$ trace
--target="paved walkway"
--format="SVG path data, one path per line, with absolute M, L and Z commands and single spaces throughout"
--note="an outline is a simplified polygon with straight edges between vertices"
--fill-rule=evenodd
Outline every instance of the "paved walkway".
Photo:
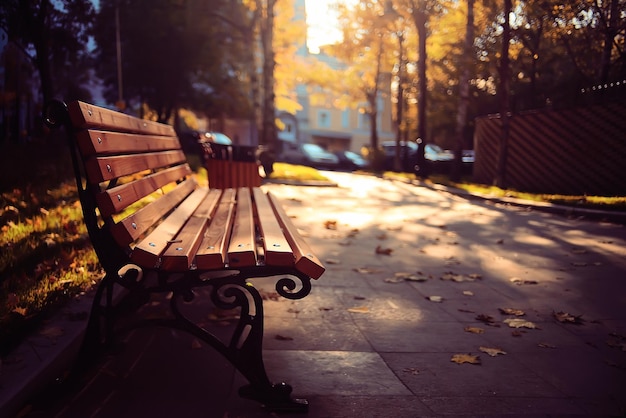
M 328 269 L 306 299 L 295 301 L 274 298 L 272 289 L 260 280 L 254 283 L 266 294 L 265 362 L 271 379 L 291 383 L 295 395 L 308 398 L 310 405 L 309 417 L 577 416 L 624 416 L 626 405 L 626 229 L 619 225 L 574 219 L 523 209 L 469 201 L 452 194 L 376 179 L 334 173 L 338 188 L 302 187 L 272 184 L 264 186 L 278 195 Z M 57 394 L 51 386 L 37 402 L 23 400 L 22 417 L 270 417 L 254 403 L 238 398 L 237 390 L 244 382 L 225 361 L 190 337 L 164 328 L 134 331 L 125 349 L 104 359 L 96 370 L 86 371 L 85 386 Z M 51 323 L 29 344 L 33 352 L 63 347 L 72 327 L 70 323 Z M 7 371 L 31 367 L 24 351 L 4 367 L 0 396 L 8 390 Z M 217 333 L 228 331 L 229 320 L 213 321 Z M 85 307 L 73 306 L 69 310 L 82 313 Z

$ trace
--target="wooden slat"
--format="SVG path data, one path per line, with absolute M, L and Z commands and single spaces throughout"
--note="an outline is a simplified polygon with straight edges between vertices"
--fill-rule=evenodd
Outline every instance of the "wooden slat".
M 160 261 L 160 257 L 163 252 L 174 239 L 177 234 L 208 193 L 208 189 L 205 188 L 201 189 L 197 189 L 151 232 L 145 238 L 141 240 L 133 250 L 131 254 L 131 260 L 140 266 L 149 267 L 156 267 Z
M 266 265 L 283 266 L 293 266 L 295 261 L 293 252 L 290 245 L 283 233 L 282 228 L 265 193 L 259 188 L 253 188 L 253 194 L 258 216 L 260 230 L 263 237 L 263 243 Z
M 84 102 L 75 101 L 68 104 L 68 108 L 71 121 L 74 127 L 81 129 L 93 128 L 123 132 L 139 133 L 169 136 L 176 135 L 172 126 L 138 118 L 115 111 L 92 105 Z
M 227 258 L 228 245 L 234 219 L 235 202 L 236 192 L 234 189 L 226 189 L 223 193 L 222 198 L 214 215 L 211 219 L 210 224 L 205 233 L 201 245 L 197 252 L 195 263 L 198 269 L 219 269 L 225 266 Z
M 240 188 L 237 192 L 237 199 L 235 219 L 228 249 L 228 265 L 235 267 L 252 266 L 256 265 L 256 248 L 253 211 L 251 198 L 249 189 L 245 188 Z
M 119 212 L 138 200 L 157 190 L 165 185 L 181 179 L 191 174 L 191 168 L 186 164 L 184 164 L 149 175 L 133 182 L 114 187 L 96 195 L 97 202 L 102 216 L 106 217 Z
M 191 217 L 185 224 L 182 230 L 170 241 L 170 245 L 162 255 L 161 264 L 161 269 L 168 271 L 184 271 L 190 269 L 195 254 L 201 243 L 208 220 L 207 218 Z
M 163 152 L 130 155 L 92 158 L 85 163 L 89 183 L 98 183 L 149 169 L 153 169 L 184 162 L 186 161 L 183 151 L 167 151 Z
M 137 134 L 110 132 L 99 130 L 88 130 L 80 132 L 77 136 L 77 142 L 83 156 L 90 156 L 98 154 L 112 154 L 162 151 L 166 150 L 181 149 L 181 144 L 176 136 L 141 135 Z
M 280 203 L 276 197 L 268 193 L 269 198 L 280 223 L 294 253 L 295 259 L 295 265 L 296 269 L 314 279 L 318 279 L 324 272 L 325 268 L 319 259 L 313 253 L 308 245 L 297 231 L 297 229 L 285 212 Z
M 217 206 L 221 192 L 217 190 L 211 190 L 197 208 L 189 220 L 174 238 L 171 244 L 164 253 L 162 257 L 161 268 L 170 271 L 184 271 L 189 269 L 192 265 L 194 258 L 203 238 L 206 227 Z
M 111 226 L 111 233 L 119 244 L 123 246 L 128 245 L 135 241 L 164 216 L 174 208 L 181 202 L 196 188 L 197 184 L 192 178 L 179 185 L 173 190 L 161 197 L 157 200 L 142 208 L 115 224 Z

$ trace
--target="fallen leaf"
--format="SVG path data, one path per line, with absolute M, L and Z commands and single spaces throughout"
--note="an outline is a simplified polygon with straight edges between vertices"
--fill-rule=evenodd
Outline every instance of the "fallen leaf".
M 439 296 L 430 296 L 426 297 L 426 299 L 432 302 L 440 303 L 443 302 L 443 297 Z
M 565 312 L 560 311 L 558 312 L 553 311 L 553 315 L 556 320 L 561 323 L 566 323 L 579 325 L 583 324 L 584 320 L 582 319 L 582 315 L 580 315 L 576 316 Z
M 412 374 L 413 375 L 417 375 L 419 374 L 419 370 L 416 368 L 406 368 L 402 370 L 404 371 L 403 372 Z
M 398 283 L 405 282 L 405 280 L 403 277 L 399 277 L 395 276 L 397 277 L 386 278 L 385 277 L 384 282 L 389 283 Z
M 360 232 L 359 229 L 353 229 L 347 233 L 347 238 L 352 238 L 356 237 L 356 235 Z
M 476 316 L 475 319 L 486 324 L 490 326 L 495 326 L 495 320 L 492 316 L 484 314 L 480 314 Z
M 476 312 L 471 310 L 460 308 L 458 310 L 459 312 L 468 313 L 474 313 Z
M 410 275 L 403 278 L 407 281 L 420 282 L 424 282 L 428 280 L 428 278 L 423 276 L 415 275 Z
M 583 254 L 587 253 L 587 250 L 585 249 L 579 248 L 575 248 L 570 251 L 574 254 Z
M 376 254 L 387 255 L 391 255 L 391 254 L 393 251 L 393 249 L 389 248 L 383 248 L 379 245 L 378 247 L 377 245 L 375 252 Z
M 285 336 L 278 334 L 276 334 L 275 337 L 276 340 L 283 341 L 293 341 L 293 338 L 291 337 Z
M 462 291 L 463 295 L 468 296 L 474 296 L 474 293 L 471 291 L 466 291 L 468 290 L 464 291 L 463 292 Z
M 511 335 L 514 337 L 521 337 L 525 332 L 526 331 L 515 330 L 511 332 Z
M 477 327 L 466 326 L 464 329 L 465 333 L 466 332 L 477 334 L 482 334 L 484 333 L 484 329 Z
M 380 270 L 379 269 L 375 269 L 363 267 L 359 268 L 354 268 L 353 271 L 363 274 L 371 274 L 380 272 Z
M 324 224 L 325 228 L 331 230 L 336 230 L 337 228 L 337 221 L 335 220 L 328 220 L 324 222 Z
M 348 312 L 353 313 L 369 313 L 370 311 L 368 307 L 366 306 L 360 306 L 358 307 L 349 308 L 348 311 Z
M 336 265 L 341 263 L 340 260 L 336 259 L 327 259 L 324 261 L 328 264 Z
M 504 315 L 524 316 L 525 314 L 525 312 L 519 309 L 507 308 L 499 308 L 499 311 Z
M 481 274 L 473 273 L 471 274 L 469 274 L 468 277 L 475 280 L 480 279 L 482 279 L 482 275 Z
M 538 282 L 533 280 L 522 279 L 515 277 L 514 277 L 510 279 L 511 282 L 517 285 L 534 285 L 538 284 Z
M 495 356 L 507 354 L 506 352 L 499 348 L 494 348 L 481 346 L 479 349 L 480 351 L 485 353 L 492 357 L 497 357 Z
M 555 349 L 556 347 L 557 346 L 547 343 L 540 343 L 539 342 L 538 347 L 543 348 Z
M 522 328 L 535 329 L 539 329 L 539 327 L 535 324 L 529 321 L 521 319 L 515 318 L 509 318 L 502 321 L 505 323 L 509 325 L 509 327 L 514 328 Z
M 471 364 L 480 365 L 481 363 L 480 357 L 478 355 L 466 354 L 454 354 L 451 359 L 451 361 L 456 363 L 459 364 L 467 363 Z

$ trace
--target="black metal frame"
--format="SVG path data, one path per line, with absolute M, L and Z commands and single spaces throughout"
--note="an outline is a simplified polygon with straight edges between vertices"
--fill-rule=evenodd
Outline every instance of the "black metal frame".
M 284 383 L 273 384 L 268 377 L 262 357 L 263 329 L 264 325 L 263 298 L 259 292 L 247 279 L 276 277 L 275 289 L 279 295 L 289 299 L 301 299 L 308 295 L 311 289 L 311 279 L 294 268 L 262 266 L 212 271 L 191 270 L 179 273 L 164 272 L 157 269 L 145 271 L 140 267 L 131 263 L 129 259 L 129 249 L 120 248 L 108 231 L 106 224 L 99 224 L 96 209 L 95 193 L 89 190 L 84 173 L 84 167 L 77 148 L 76 133 L 70 122 L 67 107 L 63 102 L 53 101 L 46 106 L 44 117 L 47 125 L 53 128 L 65 127 L 72 157 L 78 191 L 88 232 L 100 262 L 106 273 L 96 290 L 86 334 L 79 361 L 90 361 L 102 347 L 111 346 L 117 336 L 134 328 L 148 326 L 162 326 L 184 330 L 209 345 L 221 354 L 248 380 L 249 384 L 239 389 L 240 396 L 260 402 L 267 410 L 276 411 L 304 412 L 308 410 L 307 400 L 291 398 L 292 387 Z M 194 301 L 196 290 L 209 287 L 211 302 L 220 309 L 241 309 L 239 319 L 228 342 L 224 342 L 205 328 L 189 319 L 181 308 L 181 304 Z M 153 294 L 171 294 L 169 314 L 162 317 L 137 320 L 122 324 L 122 318 L 135 311 L 148 302 Z M 118 287 L 123 288 L 124 297 L 118 302 L 114 297 Z

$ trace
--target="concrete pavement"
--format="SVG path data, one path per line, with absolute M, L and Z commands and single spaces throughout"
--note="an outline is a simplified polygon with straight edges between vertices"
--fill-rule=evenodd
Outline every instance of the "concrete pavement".
M 268 372 L 273 381 L 286 381 L 294 387 L 294 395 L 310 400 L 309 417 L 551 416 L 624 416 L 626 409 L 626 232 L 622 225 L 568 218 L 498 203 L 471 201 L 450 193 L 369 177 L 329 172 L 340 187 L 326 188 L 272 184 L 264 186 L 278 196 L 328 270 L 305 299 L 298 301 L 274 298 L 270 287 L 260 279 L 254 283 L 268 296 L 266 303 L 265 355 Z M 154 416 L 206 417 L 261 417 L 270 415 L 236 395 L 243 381 L 223 359 L 187 335 L 165 329 L 133 331 L 124 349 L 105 358 L 95 369 L 86 371 L 82 387 L 46 386 L 37 398 L 21 399 L 3 412 L 21 410 L 22 417 L 121 417 Z M 77 304 L 69 308 L 75 321 L 49 324 L 0 370 L 0 399 L 4 399 L 20 371 L 47 357 L 46 348 L 65 347 L 73 329 L 81 329 L 80 313 L 85 310 Z M 228 319 L 211 323 L 217 333 L 228 331 Z M 47 376 L 62 375 L 64 369 L 58 366 Z M 27 360 L 28 351 L 37 353 Z

